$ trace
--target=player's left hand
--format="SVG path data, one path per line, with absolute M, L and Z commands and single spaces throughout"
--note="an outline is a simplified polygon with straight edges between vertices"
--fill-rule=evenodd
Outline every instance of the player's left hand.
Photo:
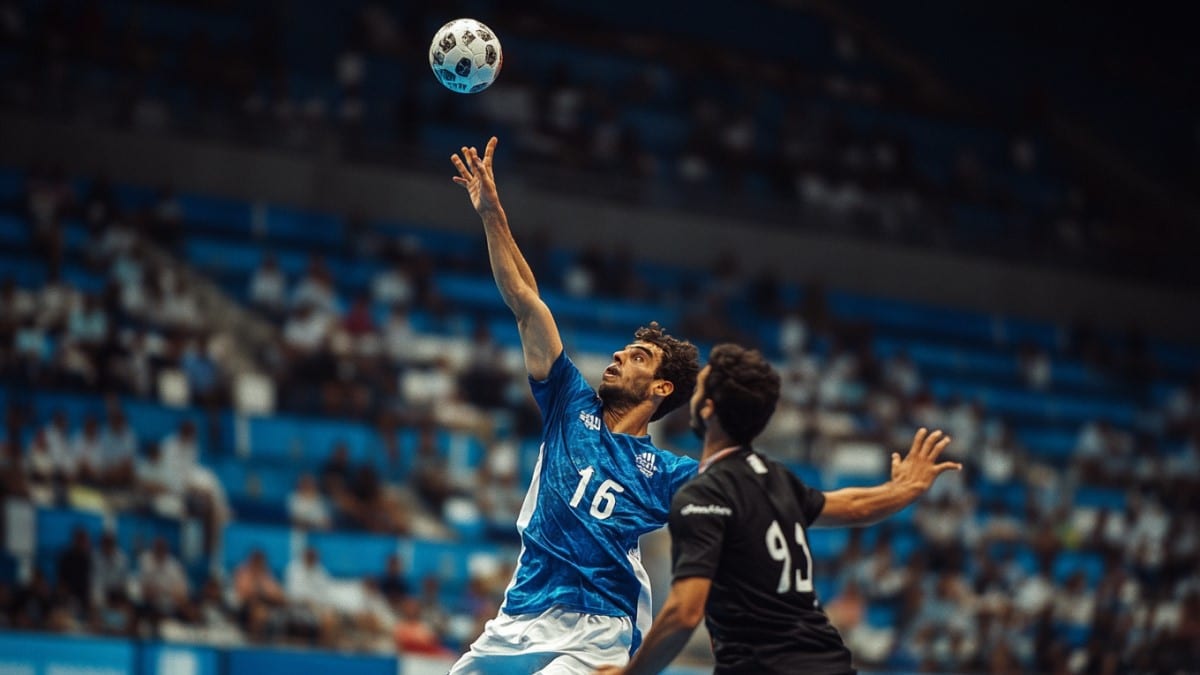
M 892 453 L 891 474 L 892 481 L 915 486 L 923 492 L 929 488 L 938 475 L 949 470 L 962 470 L 962 464 L 955 462 L 936 462 L 941 453 L 951 443 L 951 438 L 940 430 L 936 430 L 931 433 L 921 427 L 914 436 L 911 448 L 906 456 L 902 459 L 899 453 Z

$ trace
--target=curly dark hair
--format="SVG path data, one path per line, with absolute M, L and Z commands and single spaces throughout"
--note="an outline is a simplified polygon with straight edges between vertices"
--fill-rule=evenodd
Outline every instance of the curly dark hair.
M 748 444 L 765 428 L 775 410 L 780 395 L 781 379 L 778 373 L 759 351 L 728 343 L 717 345 L 711 350 L 708 364 L 710 369 L 704 383 L 704 397 L 713 401 L 716 416 L 731 439 L 740 444 Z
M 690 342 L 676 338 L 666 333 L 657 322 L 652 322 L 647 326 L 640 327 L 634 334 L 634 340 L 656 345 L 662 352 L 663 357 L 653 377 L 673 382 L 674 388 L 672 394 L 665 398 L 652 416 L 651 421 L 657 420 L 686 403 L 692 396 L 700 367 L 698 349 Z

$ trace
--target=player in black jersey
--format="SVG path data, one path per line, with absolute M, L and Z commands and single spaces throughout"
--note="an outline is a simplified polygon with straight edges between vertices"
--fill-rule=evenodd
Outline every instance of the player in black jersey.
M 718 675 L 822 674 L 853 673 L 852 656 L 824 613 L 813 590 L 812 561 L 806 535 L 808 527 L 866 526 L 897 512 L 921 496 L 942 471 L 962 469 L 958 463 L 936 461 L 951 439 L 940 431 L 919 430 L 906 457 L 892 453 L 891 481 L 875 487 L 845 489 L 824 493 L 806 485 L 782 465 L 755 452 L 749 445 L 771 418 L 779 395 L 780 377 L 759 352 L 724 343 L 715 347 L 699 376 L 691 403 L 692 427 L 704 440 L 699 473 L 674 495 L 669 522 L 674 570 L 671 593 L 638 652 L 626 667 L 598 670 L 601 675 L 658 673 L 674 659 L 703 617 L 707 617 Z

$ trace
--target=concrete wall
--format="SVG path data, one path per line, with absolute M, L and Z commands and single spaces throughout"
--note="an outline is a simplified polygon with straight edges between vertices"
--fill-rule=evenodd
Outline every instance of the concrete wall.
M 746 272 L 772 266 L 786 279 L 803 280 L 818 277 L 834 288 L 1056 321 L 1085 316 L 1119 330 L 1137 324 L 1152 334 L 1187 340 L 1200 339 L 1200 295 L 1193 291 L 1114 281 L 1075 273 L 951 256 L 942 253 L 790 231 L 746 221 L 632 207 L 578 197 L 566 197 L 529 186 L 516 173 L 497 177 L 517 239 L 535 226 L 548 228 L 555 242 L 576 248 L 598 240 L 608 249 L 619 241 L 636 248 L 641 258 L 670 263 L 704 263 L 725 249 L 736 250 Z M 115 180 L 153 185 L 170 182 L 180 189 L 342 212 L 359 211 L 370 217 L 413 220 L 452 230 L 478 232 L 478 222 L 462 190 L 450 182 L 451 166 L 431 175 L 346 165 L 328 158 L 249 150 L 207 143 L 95 130 L 0 114 L 0 162 L 18 166 L 46 160 L 61 161 L 71 172 L 90 173 L 105 171 Z

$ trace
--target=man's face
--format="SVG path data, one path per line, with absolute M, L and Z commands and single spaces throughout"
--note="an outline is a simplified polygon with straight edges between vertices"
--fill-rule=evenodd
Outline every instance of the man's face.
M 606 406 L 628 406 L 637 405 L 651 396 L 651 386 L 663 357 L 662 351 L 656 344 L 645 342 L 637 342 L 627 346 L 613 354 L 613 362 L 604 370 L 598 392 Z
M 700 414 L 706 400 L 705 382 L 711 368 L 710 366 L 706 366 L 698 373 L 697 380 L 689 405 L 690 419 L 690 427 L 695 434 L 699 439 L 703 440 L 707 429 L 707 423 Z

